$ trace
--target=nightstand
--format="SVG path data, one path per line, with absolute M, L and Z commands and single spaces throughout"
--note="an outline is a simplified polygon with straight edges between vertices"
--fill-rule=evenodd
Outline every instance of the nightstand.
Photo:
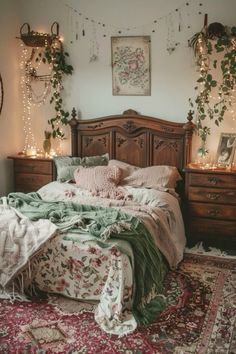
M 186 221 L 186 231 L 189 241 L 196 240 L 206 241 L 210 240 L 214 242 L 219 241 L 236 243 L 236 171 L 218 170 L 191 168 L 185 168 L 185 191 L 186 213 L 185 217 Z
M 29 193 L 27 192 L 37 191 L 41 187 L 49 182 L 53 181 L 54 172 L 53 161 L 52 159 L 43 158 L 39 157 L 30 157 L 17 155 L 15 156 L 9 156 L 9 159 L 13 159 L 14 163 L 14 181 L 15 191 L 20 192 Z

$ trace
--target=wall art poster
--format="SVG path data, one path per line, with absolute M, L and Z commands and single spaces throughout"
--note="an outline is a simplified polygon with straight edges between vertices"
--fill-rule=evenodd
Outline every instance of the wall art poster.
M 150 45 L 151 41 L 150 36 L 120 36 L 116 37 L 111 37 L 112 63 L 112 89 L 113 95 L 143 95 L 147 96 L 151 94 L 150 64 Z

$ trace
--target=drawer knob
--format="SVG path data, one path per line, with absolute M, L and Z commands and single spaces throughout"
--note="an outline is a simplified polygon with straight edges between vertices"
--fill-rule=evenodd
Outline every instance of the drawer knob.
M 215 209 L 209 209 L 207 212 L 208 215 L 216 217 L 218 214 L 219 216 L 219 210 Z
M 220 183 L 220 179 L 215 177 L 208 177 L 209 184 L 210 182 L 211 184 L 216 185 L 219 181 Z
M 214 193 L 207 193 L 206 196 L 208 199 L 213 200 L 218 200 L 216 199 L 220 198 L 220 194 Z

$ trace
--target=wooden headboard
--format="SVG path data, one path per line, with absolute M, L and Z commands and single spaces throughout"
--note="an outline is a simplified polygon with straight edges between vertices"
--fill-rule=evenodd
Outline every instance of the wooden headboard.
M 110 159 L 116 159 L 141 167 L 156 165 L 168 165 L 175 166 L 181 171 L 190 160 L 191 150 L 191 144 L 194 125 L 192 122 L 192 114 L 190 111 L 185 123 L 178 123 L 147 116 L 140 115 L 135 111 L 130 109 L 123 112 L 123 114 L 109 116 L 86 120 L 78 119 L 75 109 L 72 110 L 72 118 L 69 123 L 71 127 L 72 156 L 85 156 L 100 155 L 108 152 Z

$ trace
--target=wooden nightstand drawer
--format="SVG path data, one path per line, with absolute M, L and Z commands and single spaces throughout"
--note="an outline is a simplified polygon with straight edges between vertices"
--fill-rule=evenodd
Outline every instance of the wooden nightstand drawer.
M 16 175 L 16 185 L 15 187 L 16 191 L 35 191 L 39 189 L 42 186 L 52 181 L 52 177 L 49 175 L 30 174 L 18 173 Z
M 217 174 L 199 173 L 190 173 L 189 178 L 189 185 L 194 186 L 212 187 L 229 188 L 236 188 L 236 176 L 234 175 Z
M 189 211 L 192 216 L 209 218 L 218 219 L 232 220 L 236 221 L 236 206 L 230 206 L 226 207 L 225 205 L 210 204 L 202 203 L 189 203 Z
M 229 221 L 209 219 L 199 218 L 192 218 L 189 227 L 189 231 L 193 236 L 196 235 L 209 236 L 207 235 L 212 236 L 212 235 L 216 237 L 220 235 L 223 237 L 236 237 L 236 222 L 234 221 Z
M 224 242 L 226 237 L 229 242 L 236 243 L 236 171 L 224 169 L 215 171 L 211 170 L 204 170 L 197 168 L 185 168 L 185 190 L 186 204 L 185 209 L 186 211 L 185 216 L 186 234 L 190 241 L 194 240 L 211 240 L 211 242 Z
M 25 160 L 21 159 L 23 160 L 15 160 L 15 171 L 16 173 L 21 172 L 26 173 L 43 174 L 47 174 L 51 175 L 52 173 L 52 162 L 51 160 L 47 160 L 43 161 L 34 159 Z
M 206 202 L 214 203 L 235 204 L 236 206 L 236 190 L 224 189 L 205 188 L 193 187 L 189 187 L 189 200 L 194 201 Z
M 14 163 L 14 171 L 15 191 L 22 192 L 26 193 L 36 191 L 44 185 L 52 181 L 54 177 L 53 170 L 53 160 L 39 157 L 32 158 L 25 156 L 11 156 L 8 158 L 13 159 Z

